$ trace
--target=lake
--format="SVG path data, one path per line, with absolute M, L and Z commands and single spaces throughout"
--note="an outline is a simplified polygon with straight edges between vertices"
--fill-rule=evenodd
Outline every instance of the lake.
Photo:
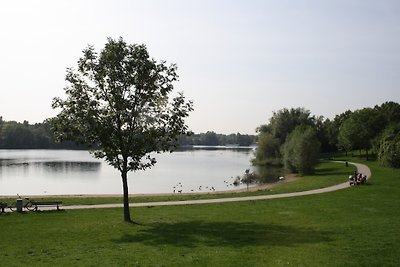
M 77 194 L 122 194 L 122 184 L 119 172 L 104 161 L 93 158 L 87 151 L 67 150 L 0 150 L 0 195 L 54 195 Z M 185 150 L 172 153 L 156 154 L 157 164 L 152 168 L 145 171 L 130 172 L 128 176 L 129 188 L 129 194 L 171 193 L 181 191 L 182 193 L 222 191 L 236 189 L 245 188 L 245 185 L 233 186 L 233 181 L 236 176 L 244 174 L 246 169 L 251 169 L 250 159 L 254 156 L 251 148 L 241 149 L 229 149 L 221 147 L 213 148 L 201 147 L 195 149 Z

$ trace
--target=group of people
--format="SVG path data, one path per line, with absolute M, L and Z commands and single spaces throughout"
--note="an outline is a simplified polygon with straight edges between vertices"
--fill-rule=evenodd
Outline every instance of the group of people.
M 349 176 L 349 181 L 350 185 L 352 185 L 363 184 L 367 182 L 367 176 L 362 174 L 363 173 L 359 173 L 356 171 L 355 170 L 354 175 Z

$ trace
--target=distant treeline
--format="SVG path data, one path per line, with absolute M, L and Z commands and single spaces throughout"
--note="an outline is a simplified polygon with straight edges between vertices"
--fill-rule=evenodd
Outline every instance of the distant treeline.
M 224 135 L 226 134 L 218 134 L 209 130 L 208 132 L 204 133 L 197 134 L 193 134 L 189 136 L 184 135 L 179 137 L 178 140 L 179 145 L 184 146 L 198 145 L 213 146 L 222 146 L 231 145 L 246 146 L 255 145 L 257 141 L 257 135 L 246 135 L 238 133 L 234 134 Z
M 0 148 L 3 149 L 85 149 L 85 147 L 76 144 L 72 142 L 63 142 L 59 143 L 55 142 L 53 133 L 49 124 L 47 121 L 31 125 L 26 120 L 22 123 L 14 121 L 3 121 L 2 117 L 0 117 Z
M 3 149 L 86 149 L 85 146 L 78 145 L 72 142 L 65 142 L 59 143 L 55 142 L 53 133 L 49 124 L 47 121 L 31 125 L 26 120 L 22 123 L 11 121 L 3 121 L 1 116 L 0 118 L 0 148 Z M 218 134 L 209 131 L 208 133 L 193 134 L 189 136 L 180 136 L 178 139 L 178 145 L 183 146 L 199 145 L 210 146 L 227 145 L 232 144 L 242 146 L 249 146 L 256 143 L 257 136 L 253 135 L 243 135 L 239 133 L 230 135 Z

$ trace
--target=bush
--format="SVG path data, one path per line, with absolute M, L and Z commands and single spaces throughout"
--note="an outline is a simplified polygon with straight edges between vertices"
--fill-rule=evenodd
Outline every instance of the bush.
M 317 138 L 316 131 L 310 126 L 298 126 L 287 138 L 282 150 L 284 164 L 287 169 L 293 172 L 299 172 L 305 174 L 314 173 L 314 168 L 318 161 L 319 151 L 320 147 L 320 143 Z
M 262 165 L 279 165 L 280 163 L 280 147 L 279 140 L 273 137 L 272 134 L 265 132 L 261 132 L 259 135 L 257 152 L 256 153 L 256 159 L 254 163 Z

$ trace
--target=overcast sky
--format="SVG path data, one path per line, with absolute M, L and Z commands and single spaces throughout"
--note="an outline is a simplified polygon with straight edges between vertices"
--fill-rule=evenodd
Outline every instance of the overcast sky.
M 400 1 L 372 0 L 258 1 L 209 0 L 151 1 L 94 0 L 22 1 L 1 1 L 0 8 L 0 115 L 5 120 L 40 122 L 57 114 L 51 107 L 52 97 L 64 95 L 66 67 L 73 67 L 89 43 L 98 50 L 102 49 L 108 37 L 117 38 L 121 36 L 129 43 L 145 44 L 153 58 L 177 64 L 180 81 L 175 84 L 176 91 L 183 91 L 186 97 L 194 101 L 195 110 L 187 121 L 192 131 L 199 132 L 211 130 L 221 133 L 239 132 L 253 134 L 259 125 L 267 123 L 273 112 L 283 108 L 304 107 L 314 114 L 330 118 L 345 111 L 368 107 L 388 101 L 400 102 Z

